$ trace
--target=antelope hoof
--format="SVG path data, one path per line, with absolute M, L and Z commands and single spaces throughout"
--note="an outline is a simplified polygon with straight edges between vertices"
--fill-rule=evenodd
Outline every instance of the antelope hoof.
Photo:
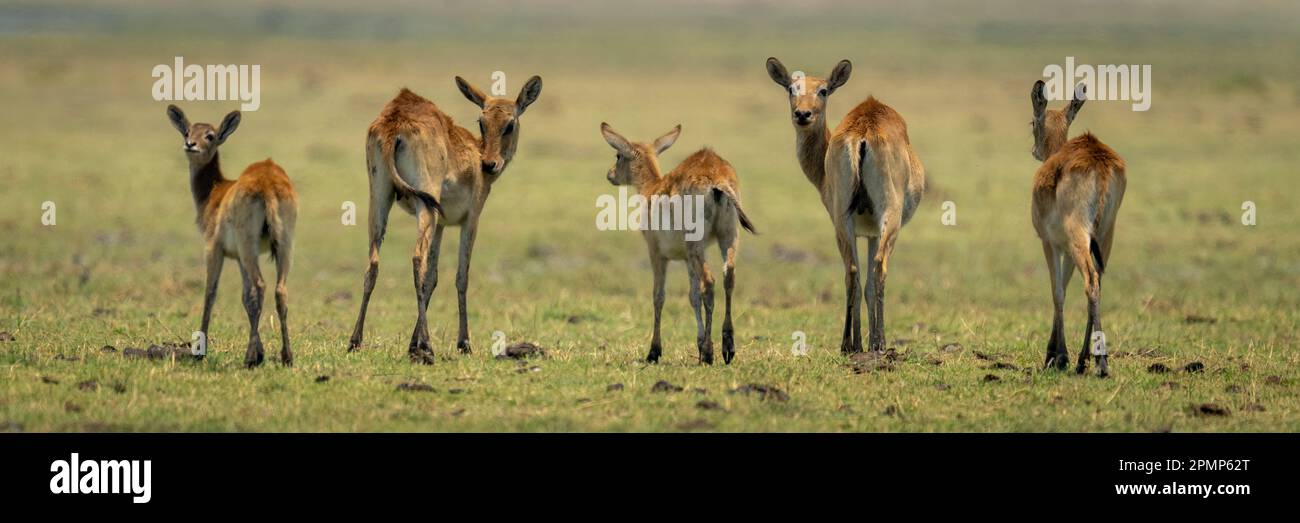
M 412 363 L 415 364 L 432 365 L 435 360 L 434 354 L 431 350 L 423 349 L 416 349 L 409 352 L 409 356 Z
M 461 354 L 467 355 L 472 353 L 472 349 L 471 344 L 468 338 L 458 340 L 457 347 Z
M 701 339 L 697 341 L 697 347 L 699 354 L 700 361 L 707 365 L 713 365 L 713 349 L 711 340 L 705 339 Z
M 247 368 L 254 368 L 262 364 L 264 360 L 264 354 L 262 345 L 260 341 L 249 342 L 244 363 Z
M 646 363 L 656 363 L 659 361 L 662 351 L 660 343 L 653 343 L 651 348 L 646 358 Z
M 281 352 L 281 362 L 284 367 L 293 367 L 293 357 L 291 353 L 286 350 Z
M 1108 357 L 1103 355 L 1101 356 L 1096 356 L 1095 359 L 1096 364 L 1098 367 L 1098 378 L 1105 378 L 1109 376 L 1107 358 Z
M 729 365 L 732 361 L 735 353 L 734 344 L 734 332 L 730 329 L 724 329 L 722 333 L 722 356 L 725 364 Z
M 362 340 L 360 336 L 353 336 L 349 342 L 348 348 L 348 352 L 355 352 L 360 350 L 362 346 Z

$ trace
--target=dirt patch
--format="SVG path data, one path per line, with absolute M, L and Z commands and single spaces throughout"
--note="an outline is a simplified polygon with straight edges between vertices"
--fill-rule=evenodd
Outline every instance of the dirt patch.
M 1267 409 L 1261 404 L 1252 402 L 1253 403 L 1249 403 L 1242 408 L 1246 411 L 1257 412 L 1263 412 Z
M 882 415 L 887 416 L 895 416 L 900 414 L 901 410 L 895 405 L 889 405 L 882 411 Z
M 65 361 L 74 362 L 81 361 L 79 357 L 68 355 L 63 354 L 59 354 L 54 357 L 54 359 L 60 361 Z
M 1272 385 L 1278 385 L 1282 384 L 1282 378 L 1277 375 L 1271 375 L 1265 378 L 1265 383 Z
M 1147 368 L 1147 373 L 1162 374 L 1170 372 L 1169 367 L 1161 363 L 1154 363 Z
M 315 383 L 323 383 L 327 382 L 332 378 L 328 375 L 319 375 L 321 376 L 317 376 L 314 380 Z
M 1194 414 L 1202 416 L 1226 416 L 1230 414 L 1230 410 L 1228 408 L 1215 403 L 1203 403 L 1192 408 Z
M 1001 362 L 995 362 L 990 368 L 997 370 L 1008 370 L 1019 371 L 1021 368 L 1013 364 Z
M 779 388 L 774 386 L 761 384 L 747 384 L 730 391 L 731 394 L 740 393 L 746 395 L 758 395 L 761 400 L 766 401 L 787 402 L 790 398 L 788 394 Z
M 1187 324 L 1213 324 L 1218 322 L 1217 318 L 1216 318 L 1194 314 L 1190 314 L 1185 317 L 1184 322 Z
M 1199 373 L 1204 371 L 1205 366 L 1202 362 L 1198 361 L 1194 361 L 1189 363 L 1183 367 L 1183 371 L 1187 373 Z
M 91 392 L 98 390 L 98 383 L 93 380 L 87 380 L 78 383 L 77 388 L 82 391 Z
M 405 382 L 396 386 L 396 390 L 403 391 L 408 391 L 431 392 L 436 390 L 431 385 L 415 382 Z
M 75 403 L 70 401 L 66 401 L 64 406 L 65 412 L 72 413 L 79 413 L 83 411 L 82 407 Z
M 948 384 L 944 383 L 938 383 L 934 385 L 935 389 L 941 391 L 946 391 L 950 389 L 951 388 Z
M 1002 379 L 996 375 L 992 374 L 986 374 L 982 379 L 983 382 L 988 383 L 993 382 L 997 382 Z
M 56 379 L 46 376 L 41 376 L 41 381 L 46 384 L 56 385 L 60 383 L 60 381 Z
M 545 349 L 530 342 L 521 342 L 506 347 L 502 354 L 496 356 L 497 359 L 523 359 L 533 357 L 545 357 Z
M 653 385 L 650 392 L 680 392 L 684 389 L 665 380 L 660 380 Z
M 963 346 L 959 343 L 949 343 L 942 346 L 939 350 L 939 352 L 944 353 L 957 353 L 963 351 Z
M 117 348 L 111 345 L 104 345 L 100 350 L 101 353 L 114 353 L 119 352 Z
M 611 392 L 622 391 L 624 388 L 624 384 L 620 383 L 613 383 L 606 386 L 606 392 Z
M 1238 385 L 1232 384 L 1234 385 L 1229 385 L 1223 390 L 1227 393 L 1233 393 L 1233 394 L 1242 392 L 1243 388 Z

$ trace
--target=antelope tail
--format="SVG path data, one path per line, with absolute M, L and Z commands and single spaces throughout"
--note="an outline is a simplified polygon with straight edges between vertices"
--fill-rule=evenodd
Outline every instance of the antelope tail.
M 741 206 L 737 197 L 730 192 L 714 186 L 713 191 L 715 201 L 721 201 L 722 198 L 726 198 L 736 210 L 739 222 L 741 226 L 752 234 L 758 234 L 752 223 Z
M 861 171 L 862 166 L 865 164 L 868 144 L 864 139 L 858 146 L 857 154 L 850 156 L 850 164 L 856 179 L 850 201 L 848 211 L 849 215 L 860 214 L 868 212 L 874 213 L 874 205 L 868 192 L 865 187 Z
M 435 197 L 428 193 L 410 186 L 398 173 L 396 167 L 396 153 L 403 145 L 401 136 L 397 135 L 391 140 L 385 140 L 382 155 L 385 166 L 396 189 L 404 195 L 413 196 L 421 200 L 425 205 L 439 214 L 445 216 L 442 207 Z

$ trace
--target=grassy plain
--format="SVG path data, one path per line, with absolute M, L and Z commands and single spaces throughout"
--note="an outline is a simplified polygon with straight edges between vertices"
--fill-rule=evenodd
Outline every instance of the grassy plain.
M 1300 210 L 1289 188 L 1300 160 L 1300 31 L 1296 4 L 1189 2 L 1018 4 L 909 3 L 910 7 L 712 3 L 704 6 L 528 7 L 325 2 L 304 10 L 239 0 L 197 16 L 184 4 L 141 1 L 113 7 L 37 1 L 0 6 L 0 98 L 7 100 L 0 126 L 0 328 L 15 339 L 0 342 L 0 431 L 1300 431 L 1296 288 L 1300 285 Z M 366 259 L 364 129 L 386 101 L 407 85 L 471 128 L 477 110 L 454 89 L 454 74 L 485 85 L 495 70 L 506 71 L 511 93 L 532 73 L 544 76 L 543 96 L 522 120 L 520 153 L 493 192 L 479 235 L 468 300 L 475 355 L 455 356 L 455 230 L 448 233 L 429 322 L 440 361 L 413 367 L 404 355 L 415 312 L 409 265 L 415 221 L 398 211 L 392 217 L 363 352 L 346 353 Z M 192 63 L 261 64 L 262 104 L 222 149 L 227 176 L 269 155 L 286 168 L 300 192 L 301 206 L 290 296 L 296 367 L 241 368 L 246 329 L 236 268 L 228 262 L 215 314 L 212 354 L 202 363 L 124 358 L 121 349 L 186 340 L 199 321 L 203 280 L 200 246 L 179 139 L 150 93 L 152 67 L 176 56 Z M 1029 222 L 1029 87 L 1047 64 L 1062 64 L 1068 55 L 1081 64 L 1152 64 L 1152 110 L 1132 112 L 1127 102 L 1089 102 L 1073 131 L 1091 130 L 1127 158 L 1130 179 L 1102 298 L 1114 374 L 1109 380 L 1038 371 L 1050 325 L 1050 295 L 1041 250 Z M 838 352 L 843 277 L 828 219 L 796 163 L 785 96 L 762 69 L 768 55 L 819 76 L 844 57 L 856 64 L 851 81 L 831 98 L 832 121 L 871 93 L 904 114 L 932 184 L 923 205 L 898 242 L 886 298 L 887 337 L 903 357 L 888 370 L 855 373 Z M 683 265 L 670 266 L 663 363 L 644 365 L 651 322 L 649 265 L 638 233 L 596 231 L 594 205 L 613 155 L 597 131 L 601 121 L 647 141 L 680 122 L 685 132 L 664 160 L 668 166 L 709 144 L 737 167 L 748 213 L 763 234 L 742 239 L 736 300 L 737 359 L 731 367 L 698 365 Z M 545 346 L 549 357 L 520 364 L 490 358 L 492 332 Z M 1082 339 L 1085 304 L 1077 277 L 1068 295 L 1067 340 L 1073 353 Z M 216 122 L 235 102 L 181 103 L 193 120 Z M 788 394 L 787 402 L 731 391 L 749 384 L 773 385 Z M 262 324 L 269 356 L 279 350 L 271 306 Z M 357 227 L 339 221 L 346 200 L 360 208 Z M 806 333 L 810 354 L 791 354 L 795 331 Z M 41 225 L 44 201 L 56 202 L 57 225 Z M 945 200 L 957 206 L 956 226 L 939 223 Z M 1257 205 L 1257 225 L 1240 224 L 1244 201 Z M 652 392 L 660 379 L 682 387 L 681 392 Z M 401 383 L 429 384 L 433 391 L 398 390 Z M 1227 410 L 1226 416 L 1201 413 L 1207 402 Z M 1191 361 L 1204 364 L 1203 373 L 1181 372 Z M 1157 362 L 1173 373 L 1147 372 Z

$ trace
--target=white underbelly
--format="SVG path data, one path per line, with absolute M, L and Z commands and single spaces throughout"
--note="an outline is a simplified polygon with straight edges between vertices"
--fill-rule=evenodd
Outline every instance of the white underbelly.
M 712 231 L 698 232 L 679 230 L 653 230 L 641 232 L 654 243 L 659 253 L 668 260 L 685 260 L 687 256 L 687 249 L 690 244 L 699 243 L 706 247 L 717 240 Z M 692 233 L 691 238 L 699 237 L 697 241 L 688 241 L 687 234 Z

